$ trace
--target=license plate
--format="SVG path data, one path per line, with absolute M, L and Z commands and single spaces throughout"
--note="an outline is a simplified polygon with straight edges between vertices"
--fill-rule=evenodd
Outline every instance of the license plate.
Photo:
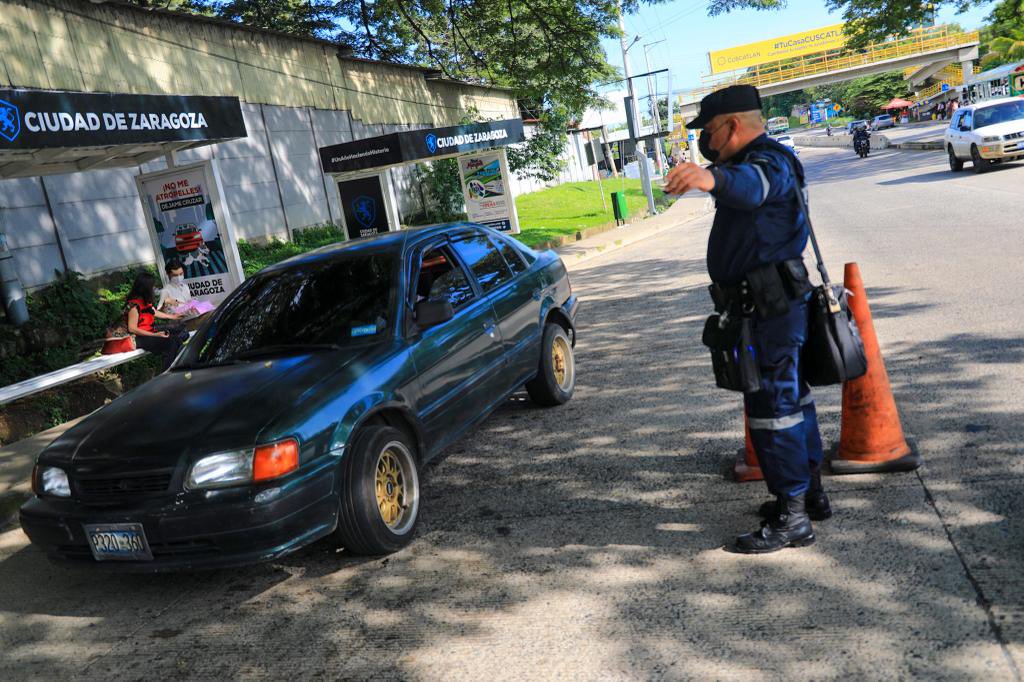
M 152 560 L 153 558 L 141 523 L 120 523 L 118 524 L 97 524 L 84 526 L 93 556 L 97 561 L 108 560 Z

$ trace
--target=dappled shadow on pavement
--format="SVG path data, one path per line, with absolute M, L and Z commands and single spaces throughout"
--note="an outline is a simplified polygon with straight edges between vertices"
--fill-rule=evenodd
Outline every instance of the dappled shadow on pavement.
M 191 576 L 117 577 L 51 566 L 14 531 L 0 537 L 0 677 L 85 675 L 91 677 L 323 676 L 355 678 L 789 678 L 1008 675 L 1006 659 L 916 474 L 829 479 L 838 516 L 818 525 L 818 544 L 758 559 L 726 553 L 719 548 L 736 533 L 754 528 L 753 510 L 766 497 L 761 484 L 736 485 L 720 477 L 719 462 L 742 442 L 739 396 L 714 389 L 700 335 L 708 307 L 702 260 L 643 256 L 673 242 L 668 237 L 572 274 L 580 298 L 577 395 L 564 407 L 540 410 L 518 395 L 425 472 L 424 516 L 417 538 L 408 549 L 389 558 L 353 559 L 324 542 L 270 565 Z M 973 366 L 1020 362 L 1024 341 L 952 336 L 937 348 L 898 347 L 887 358 L 895 382 L 926 387 L 921 400 L 903 407 L 909 427 L 929 412 L 951 408 L 950 394 L 989 379 Z M 992 405 L 960 406 L 956 420 L 986 427 L 963 435 L 977 446 L 959 451 L 926 451 L 928 474 L 956 492 L 966 468 L 995 480 L 1022 476 L 1015 454 L 1022 426 Z M 836 438 L 838 393 L 832 389 L 819 396 L 826 440 Z M 1000 523 L 1001 511 L 972 517 L 981 542 Z M 879 311 L 888 292 L 876 290 Z

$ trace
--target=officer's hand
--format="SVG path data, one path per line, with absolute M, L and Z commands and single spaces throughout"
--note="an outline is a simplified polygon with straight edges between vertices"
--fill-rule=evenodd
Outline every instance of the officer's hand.
M 690 190 L 696 190 L 708 192 L 715 187 L 715 176 L 709 171 L 694 163 L 687 162 L 679 164 L 669 171 L 666 178 L 665 191 L 670 194 L 683 194 Z

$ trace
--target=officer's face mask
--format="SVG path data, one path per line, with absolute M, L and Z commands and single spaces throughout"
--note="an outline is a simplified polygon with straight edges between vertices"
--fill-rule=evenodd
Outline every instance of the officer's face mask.
M 707 159 L 713 163 L 717 162 L 721 155 L 721 151 L 712 147 L 712 141 L 717 133 L 724 128 L 728 128 L 730 124 L 728 121 L 720 124 L 712 130 L 705 128 L 702 131 L 698 141 L 698 147 L 702 155 Z

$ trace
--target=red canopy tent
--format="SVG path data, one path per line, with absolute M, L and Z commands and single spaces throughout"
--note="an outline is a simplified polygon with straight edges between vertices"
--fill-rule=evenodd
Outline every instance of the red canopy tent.
M 904 99 L 898 97 L 893 99 L 887 104 L 882 107 L 883 110 L 902 109 L 912 107 L 914 103 Z

